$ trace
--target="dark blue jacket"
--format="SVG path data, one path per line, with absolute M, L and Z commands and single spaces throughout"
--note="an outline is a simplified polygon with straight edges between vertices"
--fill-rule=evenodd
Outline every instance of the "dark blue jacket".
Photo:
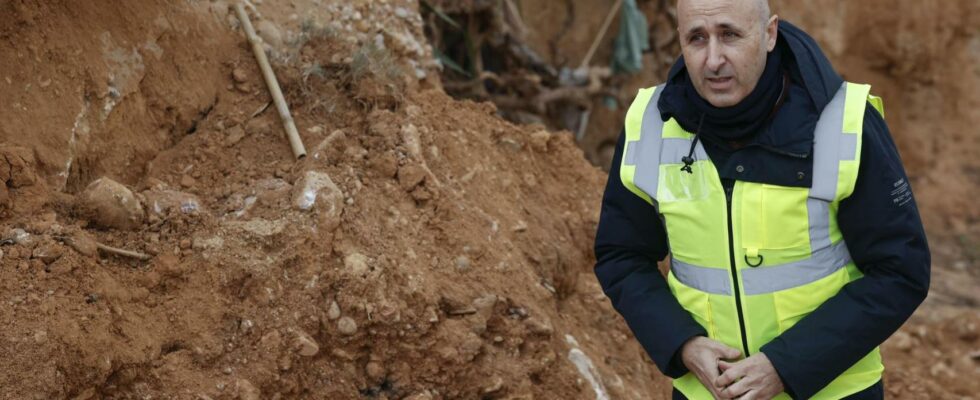
M 761 348 L 778 372 L 789 394 L 802 399 L 813 395 L 896 331 L 926 297 L 929 288 L 930 256 L 926 238 L 908 180 L 886 123 L 874 108 L 867 105 L 859 174 L 853 194 L 839 204 L 838 223 L 851 256 L 865 277 L 852 282 L 793 327 Z M 616 310 L 622 315 L 639 342 L 664 374 L 676 378 L 688 372 L 679 358 L 679 348 L 689 338 L 707 333 L 676 301 L 655 264 L 669 253 L 666 231 L 656 209 L 625 188 L 618 176 L 624 141 L 620 135 L 604 195 L 595 245 L 597 278 Z M 785 185 L 802 185 L 795 179 L 798 170 L 812 171 L 813 128 L 803 125 L 794 129 L 768 129 L 769 134 L 758 134 L 749 145 L 734 151 L 705 140 L 705 148 L 722 178 Z M 833 96 L 842 81 L 813 39 L 788 23 L 780 23 L 778 43 L 793 52 L 791 97 L 806 96 L 809 106 L 781 107 L 773 123 L 813 120 Z M 752 165 L 736 177 L 733 166 L 744 164 Z M 671 77 L 683 69 L 683 60 L 671 72 Z

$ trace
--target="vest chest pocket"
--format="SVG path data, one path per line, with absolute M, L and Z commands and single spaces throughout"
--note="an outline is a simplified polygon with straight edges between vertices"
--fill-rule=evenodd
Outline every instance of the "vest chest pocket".
M 743 189 L 742 212 L 742 235 L 744 248 L 781 250 L 799 248 L 809 250 L 809 222 L 807 204 L 809 189 L 763 184 L 746 184 Z

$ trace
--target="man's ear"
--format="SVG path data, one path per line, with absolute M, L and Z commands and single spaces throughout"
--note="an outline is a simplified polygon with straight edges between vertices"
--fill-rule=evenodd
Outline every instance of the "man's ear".
M 778 26 L 779 18 L 777 14 L 773 14 L 767 23 L 766 29 L 767 43 L 767 51 L 772 51 L 776 45 L 778 33 Z

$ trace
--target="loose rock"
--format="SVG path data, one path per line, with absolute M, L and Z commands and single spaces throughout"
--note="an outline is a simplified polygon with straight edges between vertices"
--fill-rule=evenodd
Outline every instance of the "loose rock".
M 46 265 L 50 265 L 57 260 L 63 255 L 63 249 L 59 246 L 55 244 L 47 244 L 35 248 L 32 255 L 32 258 L 40 260 Z
M 227 147 L 233 146 L 241 141 L 245 136 L 245 132 L 244 128 L 240 125 L 236 125 L 236 126 L 229 128 L 224 139 L 223 144 Z
M 103 177 L 91 183 L 80 196 L 77 206 L 79 215 L 97 225 L 104 228 L 125 229 L 134 229 L 141 225 L 145 218 L 145 213 L 142 205 L 127 187 L 108 178 Z
M 530 139 L 530 144 L 533 149 L 539 152 L 543 153 L 548 151 L 548 145 L 552 135 L 551 133 L 547 131 L 542 130 L 532 133 Z
M 329 306 L 327 313 L 327 317 L 331 320 L 335 320 L 341 316 L 341 311 L 337 302 L 336 301 L 332 301 Z
M 369 378 L 375 381 L 379 381 L 384 378 L 386 374 L 385 369 L 382 364 L 376 361 L 371 361 L 366 364 L 365 370 Z
M 299 332 L 295 341 L 294 345 L 298 354 L 305 357 L 311 357 L 315 355 L 319 352 L 319 346 L 310 336 L 303 332 Z
M 247 82 L 248 78 L 248 74 L 247 73 L 244 69 L 240 68 L 235 68 L 232 72 L 232 77 L 236 83 L 243 83 Z
M 298 209 L 305 211 L 312 210 L 315 205 L 321 216 L 321 220 L 329 222 L 335 227 L 339 223 L 339 219 L 344 207 L 344 194 L 326 173 L 315 171 L 307 171 L 294 188 L 293 199 L 293 205 Z
M 243 379 L 239 379 L 236 381 L 235 388 L 237 397 L 241 400 L 260 400 L 262 397 L 261 391 L 255 387 L 252 383 L 247 380 Z
M 161 217 L 165 216 L 172 211 L 179 212 L 185 214 L 192 214 L 202 211 L 201 202 L 197 196 L 184 192 L 169 190 L 148 190 L 142 192 L 148 213 Z
M 466 256 L 458 256 L 455 260 L 456 267 L 460 270 L 468 270 L 471 264 L 470 259 Z
M 553 329 L 548 323 L 541 321 L 534 317 L 531 317 L 527 319 L 526 318 L 525 322 L 529 330 L 532 334 L 544 336 L 551 336 L 553 332 Z
M 263 41 L 271 46 L 275 49 L 280 49 L 283 44 L 282 35 L 279 29 L 275 24 L 268 20 L 261 20 L 256 25 L 256 32 L 263 40 Z
M 399 184 L 403 189 L 410 190 L 422 183 L 426 177 L 426 171 L 420 166 L 413 164 L 408 164 L 398 169 L 397 175 Z
M 891 340 L 897 349 L 907 352 L 911 349 L 913 345 L 913 341 L 912 337 L 908 334 L 902 331 L 898 331 L 892 336 Z
M 349 336 L 355 334 L 357 331 L 357 325 L 355 321 L 351 318 L 346 316 L 339 319 L 337 325 L 339 331 L 343 334 Z
M 354 253 L 347 256 L 344 260 L 345 266 L 352 274 L 360 276 L 366 274 L 369 270 L 367 263 L 367 257 L 362 254 L 358 253 Z
M 93 257 L 97 255 L 97 248 L 96 241 L 87 233 L 83 231 L 79 231 L 72 235 L 72 236 L 68 242 L 69 246 L 82 255 L 88 257 Z

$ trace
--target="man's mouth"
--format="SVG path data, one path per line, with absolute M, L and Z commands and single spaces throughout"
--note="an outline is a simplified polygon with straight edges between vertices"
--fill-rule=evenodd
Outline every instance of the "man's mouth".
M 709 87 L 713 90 L 724 90 L 730 88 L 733 84 L 734 80 L 733 77 L 717 77 L 715 78 L 706 78 Z

